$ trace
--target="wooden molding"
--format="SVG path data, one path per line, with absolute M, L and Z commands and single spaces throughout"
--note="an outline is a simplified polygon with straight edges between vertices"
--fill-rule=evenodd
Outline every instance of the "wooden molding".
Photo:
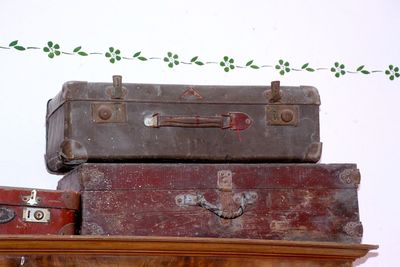
M 212 238 L 189 238 L 167 237 L 133 237 L 111 236 L 107 237 L 101 236 L 78 236 L 28 235 L 24 236 L 2 235 L 0 238 L 0 254 L 13 255 L 42 254 L 62 254 L 66 255 L 70 254 L 89 255 L 158 255 L 181 256 L 204 256 L 267 257 L 283 257 L 281 256 L 316 258 L 354 259 L 364 256 L 368 251 L 377 249 L 378 245 L 367 245 L 321 242 L 281 241 Z

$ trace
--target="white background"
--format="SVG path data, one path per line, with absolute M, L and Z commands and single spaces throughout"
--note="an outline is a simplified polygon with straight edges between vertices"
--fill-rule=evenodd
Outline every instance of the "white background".
M 0 46 L 7 46 L 12 40 L 19 40 L 20 45 L 44 47 L 49 39 L 61 45 L 61 51 L 70 52 L 79 45 L 84 51 L 105 53 L 110 45 L 119 48 L 124 56 L 132 56 L 134 52 L 141 51 L 144 56 L 164 57 L 168 51 L 176 52 L 181 60 L 189 61 L 194 55 L 205 61 L 219 61 L 226 55 L 233 57 L 240 66 L 253 58 L 258 65 L 275 65 L 281 58 L 290 62 L 290 66 L 299 68 L 308 61 L 311 67 L 331 67 L 335 61 L 345 64 L 347 70 L 354 70 L 362 64 L 369 70 L 386 70 L 389 64 L 400 65 L 399 11 L 400 4 L 396 1 L 172 1 L 23 1 L 2 0 L 0 4 Z M 55 189 L 59 177 L 46 173 L 43 157 L 45 146 L 45 111 L 47 99 L 56 96 L 65 80 L 111 81 L 112 74 L 122 74 L 125 82 L 156 83 L 259 85 L 268 85 L 271 80 L 280 79 L 282 85 L 315 85 L 321 94 L 321 138 L 324 144 L 322 163 L 357 163 L 362 174 L 359 196 L 360 215 L 364 226 L 363 243 L 380 244 L 380 250 L 357 262 L 357 266 L 397 266 L 400 236 L 398 198 L 400 185 L 398 171 L 400 126 L 399 121 L 400 78 L 390 81 L 385 73 L 363 74 L 348 74 L 338 79 L 329 70 L 314 72 L 291 72 L 281 77 L 274 68 L 250 69 L 239 69 L 226 73 L 217 65 L 194 66 L 181 64 L 170 70 L 164 61 L 156 60 L 144 62 L 123 60 L 111 65 L 104 56 L 96 55 L 86 57 L 63 55 L 50 60 L 42 50 L 21 51 L 0 49 L 0 123 L 1 127 L 0 184 L 6 186 L 36 187 Z

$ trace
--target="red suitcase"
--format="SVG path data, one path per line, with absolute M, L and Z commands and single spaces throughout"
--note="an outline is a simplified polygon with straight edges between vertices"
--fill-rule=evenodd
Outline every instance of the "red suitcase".
M 120 76 L 114 76 L 114 84 L 106 83 L 68 82 L 57 96 L 48 102 L 46 121 L 47 134 L 45 159 L 48 170 L 55 173 L 64 173 L 83 163 L 169 162 L 310 162 L 314 163 L 320 159 L 322 147 L 319 132 L 319 112 L 320 98 L 316 88 L 309 86 L 280 86 L 278 81 L 269 86 L 203 86 L 122 83 Z
M 80 198 L 79 193 L 75 192 L 65 192 L 52 190 L 32 189 L 8 187 L 0 187 L 0 234 L 52 234 L 69 235 L 76 234 L 77 222 L 79 218 L 77 214 L 79 210 Z
M 123 164 L 84 164 L 72 171 L 59 181 L 58 189 L 80 191 L 82 200 L 82 220 L 81 233 L 92 235 L 179 236 L 217 237 L 322 241 L 360 243 L 362 234 L 362 226 L 359 220 L 357 193 L 360 176 L 355 164 Z

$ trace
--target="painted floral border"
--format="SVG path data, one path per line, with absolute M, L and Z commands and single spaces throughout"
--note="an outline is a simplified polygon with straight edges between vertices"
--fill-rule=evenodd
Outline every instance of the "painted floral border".
M 68 52 L 61 50 L 61 46 L 57 43 L 49 40 L 43 47 L 21 45 L 18 40 L 14 40 L 7 46 L 0 46 L 0 49 L 4 49 L 21 51 L 34 50 L 40 50 L 46 54 L 50 59 L 54 59 L 62 55 L 66 55 L 87 57 L 94 55 L 103 56 L 110 64 L 115 64 L 122 60 L 134 60 L 143 62 L 153 60 L 163 61 L 165 65 L 171 69 L 181 64 L 186 65 L 193 65 L 202 66 L 210 64 L 215 64 L 219 65 L 220 69 L 226 72 L 231 72 L 237 69 L 243 69 L 248 68 L 256 70 L 263 68 L 271 68 L 276 70 L 282 76 L 294 71 L 298 72 L 301 71 L 311 72 L 322 71 L 330 71 L 334 77 L 338 78 L 343 77 L 346 73 L 368 75 L 376 73 L 382 73 L 386 75 L 388 79 L 392 81 L 400 77 L 399 67 L 392 64 L 388 65 L 386 69 L 382 70 L 375 70 L 368 68 L 364 65 L 360 65 L 354 70 L 347 68 L 343 62 L 335 62 L 329 67 L 316 67 L 308 62 L 301 65 L 301 67 L 292 67 L 288 61 L 281 59 L 274 64 L 267 65 L 259 63 L 252 59 L 241 65 L 236 63 L 234 58 L 227 56 L 223 56 L 217 61 L 206 61 L 198 56 L 194 56 L 189 60 L 182 60 L 177 53 L 168 52 L 162 57 L 150 57 L 146 56 L 140 50 L 131 54 L 133 56 L 123 56 L 121 50 L 114 47 L 110 47 L 106 50 L 102 52 L 89 52 L 80 46 L 75 47 L 72 51 Z

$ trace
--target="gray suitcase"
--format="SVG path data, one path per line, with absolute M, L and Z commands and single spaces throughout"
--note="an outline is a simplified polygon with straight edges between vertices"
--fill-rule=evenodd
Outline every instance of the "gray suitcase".
M 316 162 L 320 159 L 322 145 L 319 134 L 319 107 L 320 101 L 318 91 L 313 87 L 308 86 L 290 87 L 281 87 L 279 82 L 274 82 L 269 86 L 223 86 L 136 84 L 122 84 L 122 76 L 113 76 L 113 83 L 68 82 L 64 84 L 62 91 L 53 99 L 48 102 L 46 123 L 47 131 L 46 161 L 49 172 L 60 173 L 66 172 L 85 162 L 163 162 L 167 161 L 182 162 Z

